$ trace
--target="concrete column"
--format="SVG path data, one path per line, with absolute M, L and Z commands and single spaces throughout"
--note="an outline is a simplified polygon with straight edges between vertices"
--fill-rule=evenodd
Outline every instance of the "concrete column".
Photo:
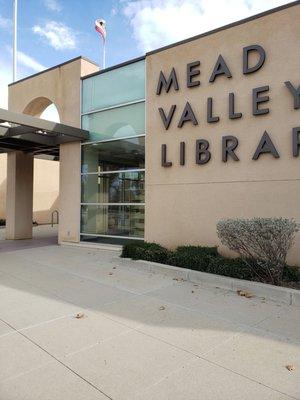
M 19 151 L 15 151 L 7 154 L 7 180 L 6 203 L 6 239 L 28 239 L 32 238 L 32 227 L 33 205 L 33 156 Z
M 67 143 L 60 145 L 60 170 L 59 193 L 59 224 L 58 241 L 59 243 L 66 242 L 79 242 L 80 238 L 80 204 L 81 188 L 80 181 L 81 159 L 80 153 L 81 149 L 80 142 L 73 142 L 71 143 Z

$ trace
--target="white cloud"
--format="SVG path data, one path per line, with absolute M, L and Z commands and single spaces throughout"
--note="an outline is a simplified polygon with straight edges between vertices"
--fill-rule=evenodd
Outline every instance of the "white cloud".
M 53 11 L 60 12 L 62 8 L 61 4 L 57 1 L 59 0 L 44 0 L 44 3 L 46 7 L 47 8 L 51 11 Z
M 35 72 L 39 72 L 42 70 L 46 69 L 46 67 L 30 56 L 20 51 L 18 51 L 17 54 L 17 62 L 18 66 L 21 65 L 30 69 L 34 71 Z M 9 46 L 5 46 L 5 48 L 12 58 L 12 56 L 13 52 L 11 47 Z
M 36 25 L 32 28 L 33 32 L 47 39 L 48 43 L 52 47 L 57 50 L 61 50 L 76 49 L 76 33 L 69 27 L 62 23 L 54 21 L 49 21 L 42 25 Z
M 0 59 L 0 108 L 7 108 L 8 104 L 8 84 L 12 82 L 13 78 L 12 73 L 12 62 L 10 65 L 9 63 L 12 53 L 12 49 L 8 46 L 4 46 L 4 50 L 11 56 L 5 58 L 5 61 Z M 28 71 L 23 68 L 25 67 L 30 69 L 34 72 L 39 72 L 45 69 L 46 67 L 38 62 L 33 58 L 22 52 L 18 51 L 17 57 L 18 61 L 18 66 L 17 70 L 18 74 L 17 79 L 23 77 L 25 71 Z
M 41 64 L 33 58 L 20 51 L 19 50 L 17 54 L 18 62 L 18 63 L 22 64 L 22 65 L 31 69 L 35 72 L 39 72 L 47 68 L 45 66 Z
M 5 29 L 10 29 L 12 25 L 12 20 L 4 17 L 3 18 L 0 14 L 0 28 Z
M 289 0 L 184 0 L 137 0 L 133 1 L 125 0 L 121 0 L 124 15 L 128 18 L 130 24 L 133 30 L 133 35 L 140 50 L 146 52 L 154 49 L 210 30 L 244 18 L 266 10 L 289 2 Z
M 2 108 L 7 109 L 8 105 L 8 85 L 12 80 L 12 69 L 7 66 L 7 65 L 0 63 L 0 94 L 1 92 L 0 101 L 0 108 Z
M 113 7 L 111 10 L 111 16 L 113 16 L 117 15 L 118 11 L 117 8 Z

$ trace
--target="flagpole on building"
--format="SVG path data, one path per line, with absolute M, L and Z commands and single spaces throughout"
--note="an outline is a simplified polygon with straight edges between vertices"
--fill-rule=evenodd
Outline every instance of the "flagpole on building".
M 13 0 L 13 80 L 14 82 L 17 78 L 17 14 L 18 0 Z
M 103 42 L 103 57 L 102 64 L 103 64 L 102 68 L 105 69 L 106 63 L 106 39 L 104 39 Z

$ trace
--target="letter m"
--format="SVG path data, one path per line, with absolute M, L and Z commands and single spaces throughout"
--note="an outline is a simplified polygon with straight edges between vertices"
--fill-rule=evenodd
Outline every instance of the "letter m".
M 167 81 L 162 71 L 161 70 L 160 74 L 157 87 L 156 94 L 159 95 L 161 94 L 162 89 L 165 89 L 167 93 L 168 93 L 172 85 L 173 85 L 175 90 L 179 90 L 179 88 L 176 73 L 174 68 L 172 68 L 172 70 L 168 79 Z

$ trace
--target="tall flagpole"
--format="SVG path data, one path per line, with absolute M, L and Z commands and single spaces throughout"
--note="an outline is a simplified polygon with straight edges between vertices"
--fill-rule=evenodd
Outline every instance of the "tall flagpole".
M 17 14 L 18 0 L 13 0 L 13 81 L 16 81 L 17 77 Z
M 105 69 L 106 63 L 106 37 L 103 41 L 103 69 Z

